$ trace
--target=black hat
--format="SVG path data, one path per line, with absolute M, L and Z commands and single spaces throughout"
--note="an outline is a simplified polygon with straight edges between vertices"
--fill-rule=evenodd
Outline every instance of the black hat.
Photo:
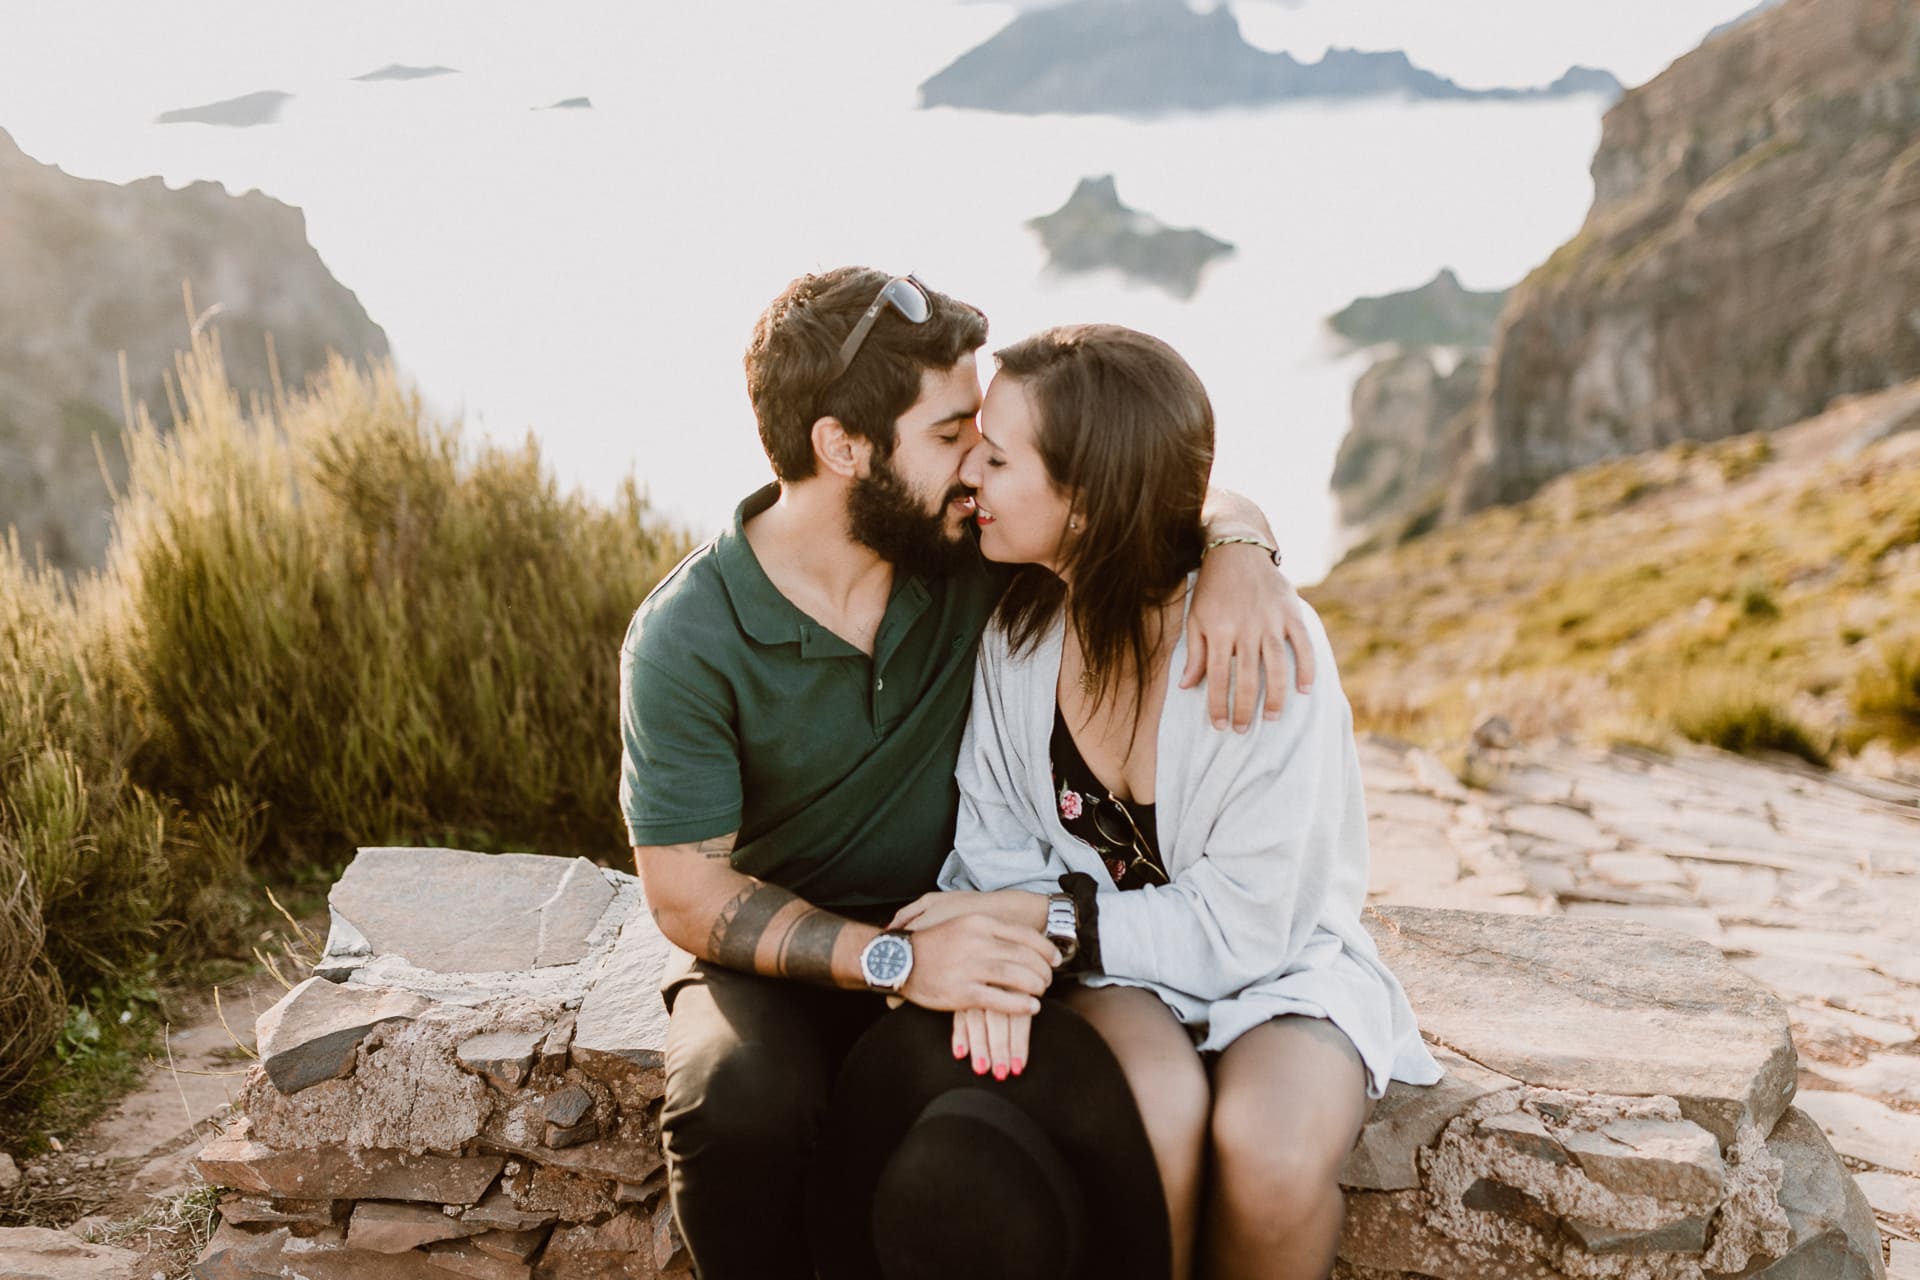
M 822 1129 L 809 1191 L 814 1259 L 821 1280 L 939 1280 L 943 1277 L 1125 1280 L 1168 1275 L 1171 1250 L 1164 1198 L 1151 1148 L 1120 1065 L 1092 1025 L 1058 1001 L 1048 1000 L 1033 1022 L 1027 1068 L 1004 1082 L 977 1075 L 951 1052 L 952 1015 L 906 1006 L 886 1016 L 861 1038 L 844 1062 Z

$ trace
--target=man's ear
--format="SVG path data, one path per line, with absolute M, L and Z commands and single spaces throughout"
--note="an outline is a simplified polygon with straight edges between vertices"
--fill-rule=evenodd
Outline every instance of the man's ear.
M 811 431 L 811 441 L 819 468 L 846 479 L 854 479 L 867 475 L 873 443 L 864 437 L 849 432 L 840 420 L 832 416 L 822 416 L 814 421 Z

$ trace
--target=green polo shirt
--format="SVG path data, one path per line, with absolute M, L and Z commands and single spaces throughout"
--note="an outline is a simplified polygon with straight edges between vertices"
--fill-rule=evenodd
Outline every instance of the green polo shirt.
M 1004 576 L 981 560 L 948 580 L 932 581 L 898 574 L 869 658 L 798 609 L 771 583 L 745 537 L 743 524 L 778 498 L 778 486 L 767 486 L 737 507 L 732 528 L 690 555 L 640 605 L 623 645 L 621 667 L 623 761 L 620 794 L 630 839 L 636 845 L 679 844 L 739 831 L 732 865 L 829 909 L 899 904 L 930 890 L 952 843 L 957 805 L 954 771 L 969 704 L 978 641 L 1004 584 Z

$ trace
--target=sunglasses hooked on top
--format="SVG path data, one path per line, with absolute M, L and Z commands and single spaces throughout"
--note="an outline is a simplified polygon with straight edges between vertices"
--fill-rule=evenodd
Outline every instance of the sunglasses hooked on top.
M 1131 812 L 1123 802 L 1109 794 L 1098 799 L 1091 810 L 1094 827 L 1113 852 L 1125 853 L 1127 870 L 1137 870 L 1154 883 L 1165 884 L 1170 882 L 1167 873 L 1155 858 L 1149 854 L 1150 843 L 1140 829 Z
M 833 371 L 828 380 L 829 385 L 845 373 L 865 342 L 883 309 L 890 305 L 906 321 L 915 325 L 925 323 L 931 316 L 932 304 L 925 288 L 912 274 L 892 277 L 883 286 L 840 347 Z

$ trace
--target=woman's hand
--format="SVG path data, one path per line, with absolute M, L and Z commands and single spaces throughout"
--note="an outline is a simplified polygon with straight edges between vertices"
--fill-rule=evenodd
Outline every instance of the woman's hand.
M 1295 589 L 1260 547 L 1231 543 L 1214 549 L 1205 556 L 1190 606 L 1187 623 L 1187 660 L 1179 687 L 1191 688 L 1205 676 L 1210 716 L 1215 729 L 1225 728 L 1230 714 L 1235 731 L 1246 731 L 1254 720 L 1253 696 L 1262 664 L 1268 675 L 1263 712 L 1269 721 L 1278 718 L 1285 699 L 1283 645 L 1291 645 L 1296 659 L 1296 686 L 1301 693 L 1309 692 L 1314 676 L 1313 651 Z
M 925 894 L 901 909 L 889 924 L 889 928 L 915 930 L 927 928 L 964 915 L 985 914 L 1008 923 L 1031 928 L 1038 932 L 1045 929 L 1047 896 L 1022 890 L 1001 890 L 990 892 L 968 891 L 938 891 Z
M 1012 1015 L 976 1009 L 956 1011 L 954 1017 L 953 1049 L 956 1060 L 971 1057 L 975 1075 L 991 1073 L 997 1081 L 1022 1074 L 1028 1058 L 1032 1015 Z

